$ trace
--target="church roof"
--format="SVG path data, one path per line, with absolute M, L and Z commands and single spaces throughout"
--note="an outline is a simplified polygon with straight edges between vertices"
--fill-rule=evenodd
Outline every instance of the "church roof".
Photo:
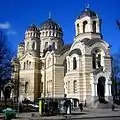
M 96 18 L 98 16 L 97 13 L 96 13 L 89 8 L 87 8 L 81 12 L 81 14 L 76 18 L 78 19 L 88 16 L 92 18 Z
M 35 24 L 31 24 L 27 29 L 27 31 L 38 31 L 38 29 Z
M 39 30 L 57 30 L 61 32 L 62 32 L 62 29 L 56 22 L 49 18 L 49 19 L 45 21 L 41 24 L 39 28 L 41 29 Z
M 99 38 L 90 39 L 86 38 L 83 38 L 85 39 L 81 40 L 81 42 L 90 47 L 91 46 L 96 43 L 99 42 L 103 42 L 104 44 L 104 41 Z
M 63 55 L 65 52 L 70 50 L 71 44 L 67 44 L 65 45 L 60 49 L 56 51 L 54 52 L 59 55 Z

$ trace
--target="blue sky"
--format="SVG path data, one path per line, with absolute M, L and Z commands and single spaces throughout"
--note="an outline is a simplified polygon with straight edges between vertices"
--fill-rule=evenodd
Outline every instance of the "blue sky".
M 44 21 L 48 19 L 48 14 L 50 10 L 51 14 L 51 18 L 59 24 L 62 28 L 64 32 L 64 42 L 67 43 L 72 43 L 73 39 L 75 35 L 75 30 L 74 23 L 77 17 L 85 7 L 85 4 L 90 4 L 90 7 L 92 10 L 97 12 L 102 20 L 102 33 L 105 40 L 106 41 L 111 45 L 112 45 L 111 52 L 112 53 L 113 53 L 117 52 L 120 47 L 120 30 L 117 29 L 116 23 L 116 19 L 120 19 L 120 0 L 1 0 L 0 7 L 0 16 L 1 14 L 0 21 L 0 28 L 2 28 L 6 31 L 8 38 L 9 44 L 14 52 L 15 52 L 20 41 L 24 40 L 24 34 L 27 27 L 33 23 L 35 23 L 38 27 Z

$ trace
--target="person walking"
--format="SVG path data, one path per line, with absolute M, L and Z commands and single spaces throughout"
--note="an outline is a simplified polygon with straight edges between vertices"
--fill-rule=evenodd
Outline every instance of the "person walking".
M 79 106 L 81 113 L 83 110 L 83 106 L 82 101 L 80 104 L 79 102 Z
M 113 103 L 112 105 L 112 111 L 116 110 L 115 109 L 115 107 Z

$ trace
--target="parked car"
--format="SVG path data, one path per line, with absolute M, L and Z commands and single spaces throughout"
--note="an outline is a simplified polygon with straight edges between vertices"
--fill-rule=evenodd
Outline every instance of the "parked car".
M 22 100 L 22 104 L 23 108 L 24 108 L 28 109 L 24 111 L 38 111 L 39 107 L 37 104 L 32 101 L 28 100 L 30 99 L 25 98 L 23 102 Z

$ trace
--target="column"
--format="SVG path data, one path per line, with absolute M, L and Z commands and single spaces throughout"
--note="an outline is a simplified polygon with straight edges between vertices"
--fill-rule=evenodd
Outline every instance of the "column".
M 83 33 L 83 25 L 84 24 L 80 23 L 80 33 Z
M 98 84 L 94 83 L 92 85 L 92 96 L 97 96 L 97 85 Z
M 105 96 L 109 96 L 109 86 L 107 82 L 105 85 Z
M 97 96 L 97 83 L 93 84 L 95 85 L 95 96 Z
M 111 84 L 108 85 L 109 92 L 109 96 L 113 96 L 111 94 Z

